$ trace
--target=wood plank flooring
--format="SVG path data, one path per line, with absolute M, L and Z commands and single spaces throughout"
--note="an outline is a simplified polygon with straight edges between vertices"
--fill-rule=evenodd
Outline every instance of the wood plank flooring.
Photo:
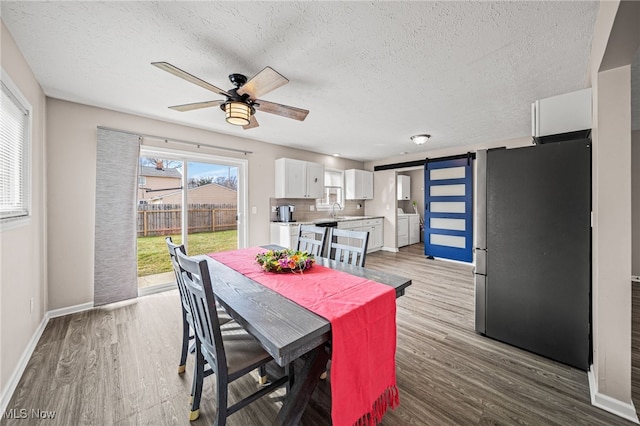
M 473 275 L 470 266 L 437 260 L 425 260 L 420 244 L 402 248 L 398 254 L 379 252 L 367 255 L 367 267 L 405 275 L 414 283 L 398 301 L 397 325 L 398 329 L 397 374 L 401 406 L 385 415 L 382 425 L 628 425 L 633 424 L 590 405 L 587 374 L 474 333 Z M 177 375 L 181 331 L 178 294 L 176 290 L 140 298 L 136 301 L 118 304 L 51 320 L 43 334 L 7 409 L 37 409 L 56 412 L 55 419 L 28 421 L 2 418 L 1 425 L 45 424 L 50 425 L 212 425 L 215 410 L 212 380 L 205 381 L 200 419 L 190 424 L 188 416 L 193 359 L 190 355 L 185 375 Z M 267 425 L 272 423 L 281 404 L 282 391 L 264 398 L 228 418 L 228 425 Z M 325 380 L 316 390 L 302 420 L 302 426 L 330 425 L 330 382 Z M 640 326 L 640 291 L 634 291 L 634 378 L 634 396 L 640 395 Z M 256 375 L 238 381 L 229 388 L 231 400 L 257 387 Z

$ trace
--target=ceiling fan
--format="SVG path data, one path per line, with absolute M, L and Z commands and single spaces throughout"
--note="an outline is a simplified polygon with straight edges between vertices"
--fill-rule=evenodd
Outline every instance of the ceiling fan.
M 236 87 L 229 90 L 223 90 L 180 69 L 166 62 L 152 62 L 151 64 L 178 77 L 218 94 L 226 97 L 226 99 L 208 101 L 172 106 L 168 108 L 183 112 L 198 109 L 219 106 L 224 112 L 228 123 L 241 126 L 245 129 L 251 129 L 259 126 L 254 114 L 257 110 L 301 121 L 305 119 L 309 112 L 307 110 L 257 99 L 290 81 L 270 67 L 266 67 L 250 79 L 241 74 L 230 74 L 229 79 Z

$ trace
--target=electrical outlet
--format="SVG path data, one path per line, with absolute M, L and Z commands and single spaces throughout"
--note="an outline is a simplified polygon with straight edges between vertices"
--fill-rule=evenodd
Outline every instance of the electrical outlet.
M 252 206 L 252 214 L 257 214 L 257 208 L 256 206 Z
M 314 211 L 315 210 L 315 206 L 314 205 L 310 205 L 310 211 Z
M 277 211 L 277 207 L 275 206 L 271 206 L 271 211 L 272 213 L 276 213 Z

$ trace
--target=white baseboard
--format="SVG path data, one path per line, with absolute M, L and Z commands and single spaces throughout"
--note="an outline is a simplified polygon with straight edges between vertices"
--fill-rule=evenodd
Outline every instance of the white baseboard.
M 44 316 L 48 319 L 54 318 L 71 314 L 85 311 L 93 309 L 94 305 L 92 301 L 87 303 L 81 304 L 63 308 L 52 310 L 47 312 Z
M 593 371 L 593 367 L 592 365 L 588 372 L 588 376 L 590 391 L 592 405 L 635 423 L 640 424 L 633 402 L 627 403 L 598 392 L 596 379 Z
M 386 247 L 386 246 L 381 248 L 381 251 L 392 252 L 396 253 L 399 252 L 399 249 L 394 247 Z

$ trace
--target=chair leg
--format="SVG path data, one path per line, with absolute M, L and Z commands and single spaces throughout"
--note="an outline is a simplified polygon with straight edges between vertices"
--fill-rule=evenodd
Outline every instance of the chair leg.
M 226 426 L 228 396 L 227 395 L 228 390 L 227 385 L 227 378 L 221 376 L 224 374 L 219 371 L 214 375 L 216 376 L 217 396 L 217 410 L 216 419 L 214 425 L 217 426 Z
M 204 357 L 200 350 L 200 346 L 201 345 L 197 344 L 196 353 L 196 366 L 193 380 L 192 393 L 192 404 L 189 421 L 197 420 L 199 416 L 199 406 L 201 398 L 203 384 L 204 372 Z
M 260 385 L 264 385 L 267 384 L 268 378 L 267 379 L 266 367 L 267 366 L 263 365 L 259 367 L 259 383 Z
M 182 309 L 183 332 L 182 341 L 181 355 L 180 362 L 178 369 L 178 374 L 184 374 L 186 367 L 187 353 L 189 349 L 189 325 L 186 319 L 186 313 L 184 309 Z
M 320 375 L 320 379 L 322 380 L 326 380 L 328 373 L 328 364 L 325 368 L 324 372 Z M 325 348 L 330 355 L 331 353 L 331 342 L 328 342 L 325 346 Z

